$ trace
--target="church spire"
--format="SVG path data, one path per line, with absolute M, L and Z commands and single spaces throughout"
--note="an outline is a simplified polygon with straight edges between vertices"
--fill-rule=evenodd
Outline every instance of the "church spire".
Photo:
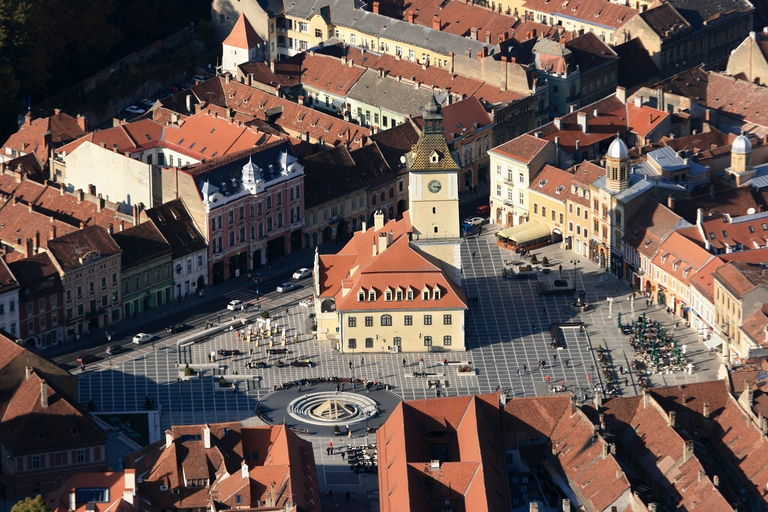
M 424 122 L 424 133 L 443 133 L 443 116 L 440 105 L 437 101 L 433 92 L 424 108 L 424 112 L 423 116 Z

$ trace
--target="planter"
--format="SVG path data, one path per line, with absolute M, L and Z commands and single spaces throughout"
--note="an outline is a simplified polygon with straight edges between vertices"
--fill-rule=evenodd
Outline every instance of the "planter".
M 475 376 L 476 374 L 475 369 L 468 365 L 461 365 L 457 367 L 457 375 L 460 376 Z

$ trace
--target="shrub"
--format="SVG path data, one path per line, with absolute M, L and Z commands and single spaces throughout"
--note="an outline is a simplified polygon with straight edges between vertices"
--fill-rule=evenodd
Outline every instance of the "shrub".
M 549 265 L 549 262 L 547 257 L 545 255 L 542 260 L 542 264 L 546 266 Z
M 333 430 L 333 434 L 336 435 L 340 435 L 341 431 L 339 426 L 338 425 L 334 425 Z
M 469 372 L 473 371 L 472 370 L 471 366 L 467 365 L 460 365 L 458 368 L 458 372 L 464 373 Z
M 270 317 L 270 312 L 267 310 L 263 310 L 260 316 L 261 318 L 266 320 L 267 319 Z
M 538 258 L 537 258 L 536 254 L 532 254 L 531 256 L 531 260 L 529 260 L 533 263 L 537 263 L 538 262 Z
M 227 387 L 228 385 L 224 377 L 222 375 L 219 380 L 219 386 L 222 387 Z
M 184 369 L 184 375 L 187 376 L 192 376 L 196 374 L 196 372 L 191 368 L 190 368 L 188 364 L 187 364 Z

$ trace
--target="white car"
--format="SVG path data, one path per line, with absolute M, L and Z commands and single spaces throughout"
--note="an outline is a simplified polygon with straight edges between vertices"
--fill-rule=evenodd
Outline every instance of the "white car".
M 229 302 L 227 306 L 227 309 L 231 311 L 240 310 L 244 304 L 244 302 L 236 299 Z
M 479 226 L 485 223 L 487 221 L 486 220 L 480 217 L 470 217 L 472 218 L 468 218 L 463 221 L 464 223 L 474 227 Z
M 307 268 L 300 268 L 295 272 L 293 273 L 292 278 L 297 280 L 309 277 L 311 276 L 311 271 Z
M 141 344 L 152 340 L 153 336 L 151 334 L 143 333 L 139 333 L 133 337 L 132 342 L 135 344 Z
M 130 107 L 125 108 L 125 111 L 130 113 L 137 114 L 141 114 L 145 113 L 145 109 L 143 109 L 135 105 L 128 106 Z
M 278 286 L 277 285 L 276 291 L 280 293 L 290 292 L 291 291 L 300 288 L 298 284 L 290 282 L 285 282 Z

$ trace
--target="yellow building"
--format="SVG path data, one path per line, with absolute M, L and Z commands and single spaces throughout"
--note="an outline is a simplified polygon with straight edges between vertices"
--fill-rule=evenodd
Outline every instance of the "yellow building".
M 458 178 L 460 170 L 450 155 L 443 132 L 441 109 L 433 97 L 425 108 L 423 132 L 413 151 L 406 158 L 409 171 L 409 209 L 399 221 L 392 220 L 385 224 L 383 212 L 374 214 L 374 227 L 355 233 L 351 241 L 335 255 L 316 256 L 314 272 L 315 309 L 319 339 L 331 340 L 335 348 L 344 352 L 465 351 L 464 314 L 467 306 L 464 291 L 460 288 L 461 270 L 459 244 Z
M 557 243 L 563 240 L 566 229 L 567 216 L 566 209 L 566 200 L 571 182 L 572 174 L 546 164 L 531 185 L 529 191 L 529 196 L 531 204 L 531 213 L 528 221 L 535 221 L 548 227 L 552 234 L 552 242 Z

